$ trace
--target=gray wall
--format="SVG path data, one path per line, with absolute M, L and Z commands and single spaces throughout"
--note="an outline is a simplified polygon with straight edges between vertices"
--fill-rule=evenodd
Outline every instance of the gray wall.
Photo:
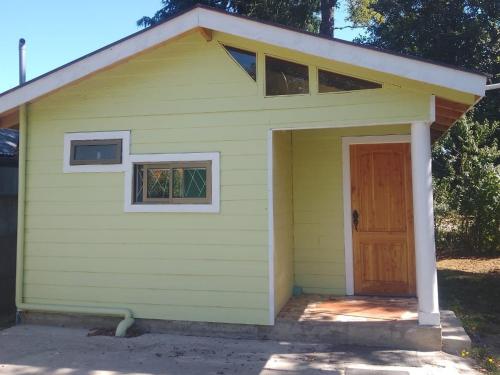
M 17 221 L 17 191 L 18 171 L 17 166 L 11 164 L 7 165 L 0 163 L 0 315 L 9 314 L 15 312 L 15 280 L 16 258 L 16 243 Z

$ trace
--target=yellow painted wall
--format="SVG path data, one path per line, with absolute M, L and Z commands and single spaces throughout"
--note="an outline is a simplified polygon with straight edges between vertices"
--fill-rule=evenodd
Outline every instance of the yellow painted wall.
M 311 95 L 264 98 L 264 52 L 312 64 L 301 55 L 254 43 L 247 43 L 215 32 L 213 41 L 207 43 L 198 33 L 191 33 L 181 38 L 49 95 L 29 105 L 28 120 L 27 187 L 26 198 L 24 303 L 41 303 L 121 306 L 131 308 L 137 318 L 178 319 L 236 323 L 269 324 L 269 310 L 267 171 L 267 133 L 270 128 L 316 127 L 381 123 L 404 123 L 429 119 L 429 93 L 390 84 L 381 89 L 337 94 L 316 94 L 315 67 L 311 65 Z M 124 177 L 122 173 L 83 173 L 66 174 L 62 172 L 63 140 L 64 132 L 131 130 L 131 153 L 221 152 L 221 214 L 180 213 L 124 213 Z M 218 40 L 259 52 L 257 83 L 228 57 Z
M 330 293 L 340 295 L 345 294 L 345 284 L 343 214 L 342 137 L 349 136 L 398 134 L 409 134 L 409 125 L 386 126 L 292 131 L 293 169 L 294 252 L 294 262 L 295 284 L 302 287 L 306 293 Z
M 291 131 L 281 131 L 273 133 L 273 171 L 274 213 L 274 259 L 275 281 L 275 311 L 278 313 L 291 296 L 294 282 L 293 225 L 292 156 L 292 138 Z

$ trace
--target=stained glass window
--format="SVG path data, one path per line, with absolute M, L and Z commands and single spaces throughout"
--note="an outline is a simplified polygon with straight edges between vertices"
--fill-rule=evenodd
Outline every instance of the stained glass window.
M 205 198 L 207 189 L 206 183 L 207 181 L 207 168 L 174 168 L 173 183 L 173 198 Z
M 165 203 L 169 204 L 198 203 L 210 203 L 211 199 L 210 193 L 211 181 L 211 161 L 202 161 L 198 162 L 178 162 L 147 164 L 134 164 L 134 203 Z
M 152 199 L 164 199 L 170 197 L 170 180 L 171 170 L 166 168 L 158 168 L 153 167 L 147 168 L 146 185 L 146 194 L 147 198 Z

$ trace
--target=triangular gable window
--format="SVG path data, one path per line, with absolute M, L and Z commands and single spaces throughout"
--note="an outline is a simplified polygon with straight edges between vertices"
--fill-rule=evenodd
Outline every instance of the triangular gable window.
M 318 71 L 319 91 L 321 93 L 333 92 L 346 91 L 358 90 L 371 89 L 381 88 L 383 86 L 381 84 L 357 78 L 319 69 Z
M 223 46 L 230 55 L 242 68 L 242 69 L 246 71 L 255 82 L 256 80 L 256 53 L 227 46 Z

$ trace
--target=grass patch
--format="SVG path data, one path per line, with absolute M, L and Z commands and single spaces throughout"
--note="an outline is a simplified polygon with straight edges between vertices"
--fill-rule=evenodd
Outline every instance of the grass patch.
M 480 366 L 488 372 L 497 374 L 500 363 L 500 271 L 492 270 L 471 269 L 465 266 L 461 271 L 456 261 L 453 267 L 445 267 L 449 264 L 443 261 L 438 263 L 438 273 L 440 308 L 454 311 L 462 322 L 473 343 L 473 348 L 468 352 L 461 353 L 464 357 L 469 356 L 476 359 Z M 470 259 L 466 262 L 470 265 Z
M 440 306 L 444 309 L 453 310 L 462 321 L 467 332 L 475 338 L 479 338 L 485 334 L 500 334 L 500 273 L 485 273 L 487 274 L 465 272 L 453 270 L 438 270 Z

